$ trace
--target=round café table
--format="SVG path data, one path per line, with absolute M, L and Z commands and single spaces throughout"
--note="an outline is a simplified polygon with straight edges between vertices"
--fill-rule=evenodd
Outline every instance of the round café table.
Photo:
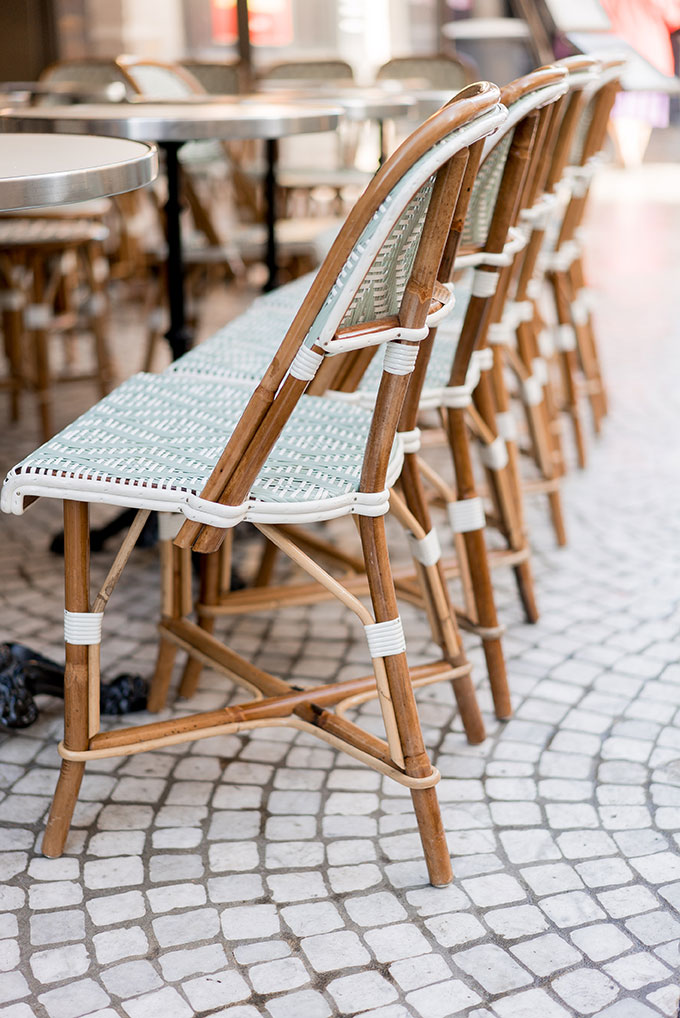
M 154 147 L 144 143 L 120 139 L 96 137 L 47 136 L 39 133 L 4 133 L 0 142 L 0 211 L 12 211 L 78 202 L 127 192 L 150 183 L 158 173 L 157 153 Z
M 275 241 L 273 219 L 274 172 L 273 167 L 276 139 L 289 135 L 327 131 L 336 127 L 342 115 L 342 108 L 329 104 L 291 104 L 264 100 L 244 103 L 236 96 L 220 102 L 146 102 L 118 104 L 89 104 L 6 110 L 0 116 L 0 130 L 56 132 L 62 134 L 94 134 L 157 143 L 165 153 L 168 194 L 165 210 L 168 249 L 167 276 L 170 327 L 166 335 L 174 358 L 181 356 L 191 345 L 191 337 L 185 322 L 180 213 L 180 171 L 178 151 L 185 142 L 199 140 L 266 139 L 271 160 L 266 187 L 269 211 L 267 253 L 270 272 L 270 285 L 275 283 Z

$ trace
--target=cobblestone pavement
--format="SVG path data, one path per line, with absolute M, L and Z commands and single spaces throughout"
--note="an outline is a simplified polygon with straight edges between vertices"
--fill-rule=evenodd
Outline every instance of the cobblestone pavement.
M 613 409 L 586 473 L 571 475 L 564 489 L 571 545 L 557 552 L 541 505 L 530 507 L 541 618 L 536 626 L 523 625 L 509 577 L 497 577 L 515 707 L 515 718 L 502 726 L 493 721 L 478 648 L 470 647 L 490 734 L 483 746 L 467 746 L 446 684 L 418 694 L 427 741 L 444 778 L 439 788 L 456 881 L 444 891 L 428 887 L 409 798 L 401 788 L 300 734 L 279 729 L 217 739 L 89 766 L 65 856 L 49 861 L 38 853 L 40 834 L 57 773 L 60 703 L 45 698 L 38 723 L 0 739 L 0 1018 L 180 1018 L 207 1014 L 230 1018 L 320 1018 L 361 1013 L 364 1018 L 529 1018 L 677 1016 L 680 955 L 680 642 L 680 475 L 678 370 L 680 331 L 680 169 L 668 167 L 626 177 L 609 170 L 600 178 L 588 232 L 591 277 L 601 290 L 598 320 Z M 59 506 L 43 499 L 23 518 L 2 518 L 1 638 L 17 639 L 57 658 L 61 657 L 61 563 L 46 551 L 50 533 L 59 528 Z M 334 605 L 237 620 L 228 627 L 236 650 L 257 648 L 256 664 L 307 678 L 350 675 L 365 668 L 362 635 Z M 109 674 L 152 667 L 157 606 L 157 555 L 138 551 L 107 615 L 104 664 Z M 219 707 L 235 695 L 220 676 L 205 672 L 197 695 L 166 714 Z M 423 618 L 406 605 L 404 615 L 413 663 L 432 652 Z M 4 428 L 0 456 L 7 467 L 36 441 L 29 424 L 19 433 Z M 117 347 L 128 372 L 137 364 L 137 331 L 121 326 Z M 90 393 L 79 389 L 59 399 L 65 420 Z M 366 725 L 378 724 L 374 704 L 362 708 Z M 94 579 L 102 575 L 109 557 L 97 555 Z

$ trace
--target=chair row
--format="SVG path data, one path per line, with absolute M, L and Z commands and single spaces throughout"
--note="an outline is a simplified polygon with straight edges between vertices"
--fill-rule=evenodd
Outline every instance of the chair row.
M 287 725 L 315 735 L 410 789 L 431 882 L 442 886 L 453 878 L 435 787 L 439 777 L 425 750 L 413 689 L 435 682 L 451 682 L 468 739 L 483 740 L 484 726 L 458 624 L 477 629 L 484 645 L 496 714 L 507 719 L 511 706 L 485 543 L 485 505 L 478 489 L 472 449 L 479 442 L 494 520 L 505 537 L 528 614 L 535 612 L 505 368 L 512 367 L 540 477 L 558 498 L 557 394 L 551 389 L 551 363 L 538 353 L 540 323 L 525 283 L 561 277 L 579 263 L 570 224 L 590 173 L 595 142 L 617 69 L 581 59 L 541 69 L 502 90 L 485 82 L 466 89 L 418 128 L 381 168 L 349 216 L 304 295 L 304 282 L 260 301 L 245 315 L 161 376 L 137 375 L 13 469 L 3 485 L 2 509 L 18 513 L 39 496 L 64 501 L 66 688 L 62 769 L 43 844 L 46 855 L 61 854 L 86 762 L 261 726 Z M 259 577 L 265 580 L 274 549 L 307 574 L 317 590 L 340 601 L 362 625 L 372 670 L 365 677 L 329 684 L 291 681 L 264 671 L 217 638 L 214 620 L 226 610 L 251 611 L 310 598 L 309 592 L 227 591 L 230 534 L 243 522 L 253 523 L 269 544 Z M 206 663 L 254 693 L 244 705 L 102 732 L 98 714 L 99 650 L 104 610 L 150 510 L 161 512 L 161 636 L 150 708 L 163 705 L 178 649 L 189 653 L 182 689 L 186 694 Z M 98 595 L 89 594 L 88 503 L 135 507 L 139 512 Z M 469 598 L 468 611 L 455 615 L 426 484 L 444 501 Z M 438 659 L 409 668 L 398 597 L 423 605 L 439 650 Z M 420 408 L 440 414 L 456 480 L 443 480 L 421 453 Z M 384 521 L 388 511 L 407 538 L 416 570 L 394 577 Z M 354 516 L 360 545 L 351 555 L 318 533 L 320 523 Z M 378 697 L 385 738 L 367 732 L 345 713 L 369 697 Z M 560 370 L 575 384 L 575 350 L 564 340 L 556 356 Z M 204 555 L 199 602 L 192 602 L 190 551 Z M 561 181 L 569 183 L 571 197 L 560 198 Z M 585 344 L 586 328 L 575 332 L 575 342 Z

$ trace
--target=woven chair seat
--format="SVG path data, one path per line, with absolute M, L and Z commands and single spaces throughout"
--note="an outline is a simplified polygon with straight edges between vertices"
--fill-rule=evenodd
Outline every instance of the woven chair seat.
M 240 506 L 221 506 L 199 496 L 249 399 L 253 386 L 225 386 L 221 381 L 166 374 L 159 376 L 141 374 L 134 376 L 15 467 L 6 478 L 2 493 L 2 510 L 22 514 L 27 496 L 42 496 L 183 513 L 187 518 L 226 528 L 246 519 L 255 522 L 311 522 L 353 513 L 374 516 L 388 511 L 388 492 L 363 493 L 358 490 L 371 414 L 359 407 L 347 407 L 319 397 L 304 396 L 298 404 L 252 488 L 247 501 Z M 386 486 L 395 482 L 401 469 L 402 447 L 397 437 L 392 448 Z
M 49 218 L 19 218 L 15 219 L 0 219 L 0 247 L 27 247 L 25 246 L 79 244 L 94 241 L 104 241 L 108 236 L 108 228 L 98 223 L 80 220 L 57 220 Z

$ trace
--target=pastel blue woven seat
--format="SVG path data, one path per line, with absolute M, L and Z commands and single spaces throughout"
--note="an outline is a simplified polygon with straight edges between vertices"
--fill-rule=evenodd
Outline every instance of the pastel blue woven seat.
M 325 519 L 347 514 L 380 515 L 388 510 L 387 491 L 369 495 L 358 491 L 371 414 L 360 407 L 348 407 L 317 397 L 303 396 L 250 491 L 248 501 L 240 506 L 223 506 L 200 498 L 200 493 L 247 403 L 254 386 L 235 387 L 219 381 L 168 374 L 160 376 L 140 374 L 133 377 L 17 465 L 6 478 L 2 493 L 2 510 L 21 514 L 26 496 L 44 496 L 179 512 L 191 519 L 226 527 L 246 519 L 258 522 L 302 522 L 317 518 L 321 509 Z M 395 481 L 401 468 L 402 451 L 398 437 L 393 445 L 388 472 L 388 487 Z

